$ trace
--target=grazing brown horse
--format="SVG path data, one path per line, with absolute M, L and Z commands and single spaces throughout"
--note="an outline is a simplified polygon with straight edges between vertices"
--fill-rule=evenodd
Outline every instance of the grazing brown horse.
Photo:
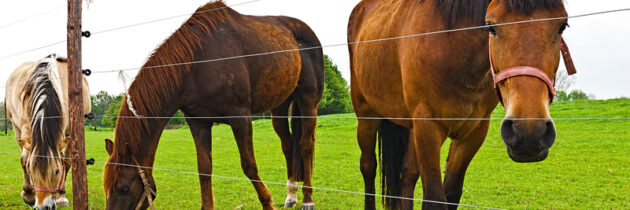
M 542 18 L 560 18 L 548 21 L 496 26 L 478 29 L 377 42 L 350 45 L 352 100 L 357 117 L 369 117 L 358 120 L 357 132 L 359 145 L 362 151 L 360 168 L 363 175 L 366 193 L 375 193 L 377 132 L 382 158 L 383 190 L 386 195 L 412 197 L 417 178 L 421 176 L 424 200 L 459 203 L 466 169 L 486 137 L 491 113 L 501 98 L 506 110 L 506 117 L 501 126 L 501 134 L 510 157 L 517 162 L 532 162 L 544 160 L 555 139 L 555 128 L 549 114 L 549 106 L 554 93 L 553 82 L 559 61 L 562 42 L 561 34 L 567 25 L 566 13 L 562 0 L 402 0 L 398 1 L 380 0 L 363 0 L 355 8 L 350 18 L 348 29 L 348 42 L 356 42 L 458 28 L 498 24 Z M 441 176 L 440 149 L 446 138 L 452 138 L 443 181 Z M 393 209 L 412 209 L 413 201 L 389 198 L 384 199 L 386 207 Z M 447 205 L 425 201 L 422 208 L 455 209 L 457 205 Z M 374 197 L 367 195 L 365 199 L 365 209 L 375 209 Z M 390 120 L 379 120 L 372 117 L 386 117 Z M 449 120 L 436 118 L 469 118 Z M 413 120 L 408 118 L 425 118 Z
M 21 161 L 23 172 L 23 189 L 21 196 L 25 203 L 37 209 L 54 209 L 58 206 L 68 206 L 69 202 L 65 196 L 65 186 L 66 176 L 70 167 L 69 162 L 70 154 L 67 133 L 69 119 L 67 59 L 52 54 L 36 62 L 25 62 L 12 73 L 7 81 L 7 87 L 5 97 L 7 117 L 11 120 L 17 141 L 21 149 Z M 89 113 L 91 109 L 89 90 L 86 78 L 83 76 L 83 113 Z
M 323 92 L 323 54 L 321 50 L 295 51 L 210 62 L 190 63 L 194 61 L 209 60 L 258 53 L 320 46 L 318 39 L 309 27 L 299 20 L 287 17 L 265 17 L 241 15 L 220 1 L 204 5 L 154 51 L 131 85 L 120 111 L 115 133 L 115 142 L 106 139 L 106 148 L 110 156 L 104 171 L 104 187 L 107 198 L 107 209 L 123 209 L 146 208 L 152 201 L 156 187 L 151 169 L 124 166 L 116 163 L 137 165 L 151 167 L 154 163 L 155 153 L 161 133 L 168 119 L 136 118 L 134 112 L 144 117 L 172 116 L 178 109 L 182 110 L 193 135 L 196 147 L 198 170 L 200 174 L 212 174 L 211 143 L 211 128 L 214 123 L 228 123 L 231 127 L 238 146 L 243 171 L 252 182 L 264 209 L 274 209 L 270 191 L 260 180 L 254 156 L 251 115 L 271 110 L 274 116 L 289 116 L 289 107 L 293 107 L 291 116 L 309 116 L 305 118 L 293 118 L 290 126 L 287 118 L 281 117 L 273 119 L 273 126 L 280 137 L 287 164 L 289 184 L 295 184 L 302 180 L 306 186 L 311 186 L 316 118 L 316 111 Z M 214 199 L 212 191 L 212 180 L 211 176 L 199 175 L 202 194 L 202 209 L 214 209 Z M 303 188 L 302 208 L 313 208 L 312 188 Z M 296 196 L 297 186 L 289 185 L 286 206 L 293 206 L 297 204 Z M 184 65 L 165 65 L 174 63 L 189 63 Z

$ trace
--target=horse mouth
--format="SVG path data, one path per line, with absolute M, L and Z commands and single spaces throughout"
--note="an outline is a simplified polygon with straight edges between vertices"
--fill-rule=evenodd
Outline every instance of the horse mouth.
M 526 154 L 521 154 L 518 152 L 514 151 L 509 147 L 507 147 L 507 151 L 510 158 L 514 161 L 520 163 L 540 162 L 546 159 L 549 153 L 549 149 L 544 149 L 536 153 L 530 154 L 532 153 Z

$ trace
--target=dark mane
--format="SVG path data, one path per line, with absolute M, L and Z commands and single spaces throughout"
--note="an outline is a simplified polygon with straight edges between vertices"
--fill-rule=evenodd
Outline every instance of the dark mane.
M 492 0 L 436 0 L 435 3 L 436 11 L 442 15 L 444 23 L 450 28 L 459 23 L 471 23 L 475 25 L 485 25 L 485 16 L 488 6 Z M 563 0 L 502 0 L 509 12 L 514 12 L 518 13 L 529 14 L 533 11 L 538 9 L 551 10 L 563 8 L 564 4 Z
M 563 0 L 504 0 L 505 5 L 509 12 L 514 12 L 526 14 L 530 14 L 533 11 L 538 9 L 549 10 L 559 9 L 564 7 L 564 3 Z
M 200 50 L 202 39 L 211 35 L 216 26 L 230 21 L 232 17 L 239 14 L 225 5 L 221 0 L 200 6 L 193 15 L 184 23 L 152 53 L 129 88 L 128 94 L 131 98 L 132 106 L 140 116 L 148 117 L 165 116 L 163 108 L 171 99 L 181 84 L 182 79 L 190 70 L 190 65 L 169 65 L 167 64 L 186 63 L 195 61 L 194 52 Z M 120 110 L 116 128 L 116 150 L 112 158 L 116 159 L 128 152 L 144 152 L 138 148 L 134 148 L 135 145 L 141 145 L 129 141 L 137 141 L 147 136 L 151 128 L 151 119 L 144 119 L 128 118 L 134 116 L 127 103 L 126 95 Z M 131 145 L 130 151 L 126 150 L 125 145 Z
M 60 139 L 63 138 L 63 129 L 62 131 L 63 115 L 59 95 L 56 90 L 54 82 L 52 78 L 59 77 L 50 75 L 54 70 L 56 59 L 53 54 L 38 62 L 35 69 L 28 79 L 23 94 L 23 101 L 30 103 L 28 116 L 31 120 L 31 142 L 33 155 L 42 156 L 58 156 L 57 151 L 59 151 L 58 144 Z M 49 158 L 46 160 L 39 160 L 33 161 L 34 167 L 44 170 L 53 159 Z M 61 88 L 59 85 L 57 88 Z
M 436 0 L 435 3 L 436 11 L 442 15 L 444 23 L 446 24 L 448 28 L 454 27 L 457 23 L 471 23 L 474 25 L 485 25 L 485 16 L 487 8 L 491 1 L 492 0 Z

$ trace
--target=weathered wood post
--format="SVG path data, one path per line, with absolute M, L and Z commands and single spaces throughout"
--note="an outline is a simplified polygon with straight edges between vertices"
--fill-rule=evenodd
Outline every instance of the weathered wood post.
M 70 106 L 69 111 L 70 122 L 69 123 L 72 166 L 73 209 L 88 210 L 88 194 L 86 161 L 85 152 L 84 119 L 82 95 L 82 64 L 81 49 L 82 27 L 82 0 L 68 0 L 67 44 L 68 61 L 69 103 Z

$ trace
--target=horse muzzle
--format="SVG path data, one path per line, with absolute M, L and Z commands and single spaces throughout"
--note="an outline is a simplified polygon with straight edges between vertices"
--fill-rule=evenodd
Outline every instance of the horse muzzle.
M 515 120 L 507 118 L 509 119 L 504 120 L 501 126 L 501 135 L 507 148 L 507 151 L 511 159 L 516 162 L 537 162 L 546 159 L 549 149 L 554 143 L 556 136 L 556 132 L 554 124 L 550 119 L 544 120 Z

